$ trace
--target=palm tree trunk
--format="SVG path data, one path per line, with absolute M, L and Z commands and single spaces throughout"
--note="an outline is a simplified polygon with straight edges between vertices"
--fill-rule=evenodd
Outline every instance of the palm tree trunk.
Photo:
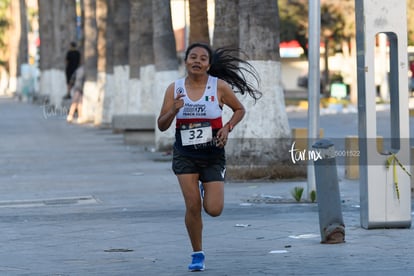
M 94 122 L 95 118 L 95 113 L 97 110 L 98 97 L 97 78 L 98 52 L 97 54 L 97 41 L 98 35 L 96 17 L 96 0 L 84 0 L 84 12 L 85 16 L 84 21 L 84 60 L 85 80 L 83 88 L 82 118 L 80 118 L 80 122 Z
M 148 14 L 152 14 L 152 0 L 130 0 L 131 9 L 130 26 L 129 64 L 130 66 L 129 94 L 128 107 L 128 113 L 141 114 L 143 115 L 154 114 L 153 101 L 153 84 L 155 71 L 154 62 L 153 37 L 153 23 L 152 16 L 148 16 Z M 146 18 L 146 20 L 142 20 L 142 18 Z
M 129 59 L 128 55 L 129 51 L 129 28 L 130 6 L 129 1 L 125 0 L 121 1 L 118 0 L 113 2 L 114 6 L 114 36 L 113 38 L 115 42 L 113 46 L 114 54 L 114 71 L 115 89 L 116 93 L 113 104 L 114 104 L 113 115 L 125 114 L 127 109 L 129 85 Z
M 51 88 L 50 84 L 52 65 L 52 57 L 48 54 L 54 51 L 52 42 L 53 40 L 53 35 L 52 28 L 48 27 L 52 24 L 52 4 L 53 0 L 38 0 L 39 16 L 39 37 L 41 42 L 39 50 L 40 59 L 39 62 L 39 67 L 41 74 L 39 85 L 39 92 L 44 99 L 40 99 L 43 103 L 51 92 Z
M 208 25 L 207 2 L 207 0 L 189 0 L 190 20 L 189 45 L 195 42 L 202 42 L 208 44 L 210 44 L 209 32 Z
M 213 47 L 216 48 L 227 46 L 233 48 L 239 48 L 239 23 L 238 25 L 239 17 L 238 19 L 239 14 L 238 10 L 239 0 L 228 0 L 226 1 L 216 1 L 215 6 L 215 23 L 213 39 Z
M 110 109 L 111 107 L 112 96 L 114 92 L 113 85 L 113 60 L 112 56 L 113 52 L 112 47 L 113 46 L 111 36 L 112 38 L 112 15 L 111 0 L 97 0 L 96 5 L 96 16 L 98 32 L 97 51 L 98 56 L 97 65 L 97 76 L 98 98 L 97 106 L 95 114 L 94 123 L 96 125 L 110 125 L 111 117 L 107 115 L 111 113 Z
M 239 0 L 240 40 L 240 47 L 249 55 L 249 61 L 257 70 L 261 79 L 260 88 L 264 96 L 255 103 L 247 97 L 241 99 L 247 110 L 245 118 L 237 127 L 233 135 L 236 139 L 226 150 L 228 155 L 229 175 L 233 174 L 232 169 L 239 168 L 233 172 L 238 174 L 238 178 L 244 174 L 253 177 L 284 177 L 286 173 L 292 176 L 292 172 L 287 172 L 285 165 L 289 158 L 290 139 L 291 135 L 284 102 L 283 91 L 281 84 L 281 76 L 279 50 L 279 22 L 277 1 L 269 0 L 263 0 L 258 4 L 248 0 Z
M 11 13 L 11 23 L 9 51 L 9 93 L 17 93 L 21 95 L 22 91 L 21 65 L 28 63 L 28 49 L 26 8 L 25 1 L 23 0 L 16 1 L 11 1 L 10 5 Z
M 139 103 L 140 113 L 143 114 L 154 114 L 154 96 L 153 87 L 155 72 L 154 47 L 153 46 L 153 21 L 152 16 L 146 20 L 140 22 L 139 27 L 139 42 L 138 46 L 140 70 L 141 87 Z M 138 11 L 139 18 L 142 18 L 152 13 L 152 0 L 141 0 L 141 5 Z
M 67 0 L 57 1 L 49 0 L 39 0 L 39 17 L 40 27 L 39 29 L 41 42 L 40 51 L 40 65 L 41 73 L 40 88 L 41 94 L 47 95 L 52 106 L 59 108 L 61 104 L 61 99 L 66 93 L 66 83 L 64 70 L 65 64 L 65 56 L 69 46 L 69 41 L 74 41 L 75 39 L 76 17 L 74 15 L 75 10 L 73 0 Z
M 176 45 L 172 25 L 170 2 L 170 0 L 154 0 L 152 5 L 153 25 L 154 31 L 153 35 L 154 55 L 156 72 L 153 89 L 155 97 L 154 110 L 157 116 L 161 107 L 165 90 L 169 84 L 178 78 L 178 62 L 176 52 Z M 171 150 L 174 140 L 174 127 L 170 127 L 169 131 L 161 132 L 155 126 L 155 143 L 157 150 Z
M 98 33 L 98 78 L 97 82 L 98 90 L 98 102 L 97 109 L 95 113 L 95 125 L 110 125 L 112 122 L 112 117 L 114 105 L 115 92 L 114 61 L 113 51 L 114 45 L 114 34 L 113 11 L 114 0 L 97 0 L 96 5 L 96 10 Z
M 140 113 L 141 108 L 140 107 L 141 85 L 140 74 L 140 62 L 139 58 L 140 54 L 140 50 L 139 43 L 140 43 L 139 26 L 143 20 L 142 21 L 139 12 L 142 7 L 143 1 L 139 0 L 130 0 L 130 9 L 131 11 L 129 21 L 129 84 L 128 95 L 127 110 L 126 110 L 128 114 L 136 114 Z

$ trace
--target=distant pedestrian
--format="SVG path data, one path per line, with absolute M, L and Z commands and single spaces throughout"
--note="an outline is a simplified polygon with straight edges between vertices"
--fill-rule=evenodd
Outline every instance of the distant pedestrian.
M 65 63 L 65 71 L 67 87 L 67 91 L 65 97 L 64 95 L 64 99 L 70 99 L 70 92 L 69 83 L 74 73 L 79 66 L 80 64 L 81 56 L 80 52 L 77 48 L 77 44 L 75 42 L 71 42 L 70 44 L 70 48 L 66 54 Z
M 187 267 L 191 271 L 199 271 L 205 268 L 204 261 L 205 257 L 202 245 L 202 229 L 203 225 L 201 213 L 203 207 L 206 213 L 214 217 L 219 216 L 222 212 L 224 203 L 225 152 L 224 150 L 229 134 L 245 115 L 245 109 L 233 92 L 232 87 L 242 94 L 247 93 L 256 100 L 262 94 L 251 86 L 240 72 L 250 74 L 258 80 L 251 65 L 245 61 L 234 56 L 232 50 L 223 48 L 214 51 L 206 44 L 196 43 L 189 46 L 185 54 L 186 77 L 177 80 L 168 86 L 158 120 L 158 128 L 162 131 L 167 130 L 176 117 L 176 129 L 172 168 L 178 179 L 186 205 L 185 223 L 193 250 L 191 264 Z M 228 105 L 233 112 L 230 120 L 223 125 L 222 118 L 223 105 Z M 242 70 L 237 64 L 244 65 Z
M 82 116 L 82 108 L 83 86 L 85 77 L 84 72 L 84 66 L 82 65 L 77 68 L 77 69 L 73 75 L 71 80 L 69 83 L 69 88 L 71 92 L 72 100 L 72 101 L 67 118 L 67 122 L 72 123 L 75 115 L 75 112 L 77 112 L 78 121 Z

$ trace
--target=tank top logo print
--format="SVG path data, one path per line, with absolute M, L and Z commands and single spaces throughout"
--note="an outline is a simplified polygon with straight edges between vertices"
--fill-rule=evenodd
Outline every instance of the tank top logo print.
M 191 116 L 200 117 L 204 117 L 207 115 L 206 111 L 207 109 L 205 104 L 193 104 L 186 102 L 183 108 L 183 116 Z
M 176 93 L 179 94 L 183 94 L 184 92 L 184 88 L 183 87 L 179 87 L 176 89 Z
M 210 102 L 214 102 L 215 99 L 214 96 L 205 96 L 205 101 Z

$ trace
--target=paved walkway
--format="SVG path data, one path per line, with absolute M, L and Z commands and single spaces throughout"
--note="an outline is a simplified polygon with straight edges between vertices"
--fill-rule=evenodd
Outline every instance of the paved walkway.
M 111 131 L 90 126 L 70 125 L 65 122 L 63 114 L 51 113 L 44 107 L 0 98 L 0 245 L 0 275 L 189 275 L 186 269 L 191 251 L 184 224 L 184 205 L 176 179 L 170 169 L 169 157 L 145 147 L 124 145 L 122 136 Z M 343 215 L 346 227 L 346 243 L 331 245 L 321 244 L 317 205 L 310 203 L 279 203 L 280 199 L 291 200 L 290 191 L 295 186 L 307 186 L 305 181 L 267 182 L 249 181 L 238 183 L 226 183 L 226 201 L 224 214 L 217 218 L 204 217 L 204 249 L 207 254 L 205 275 L 412 275 L 414 271 L 414 234 L 412 229 L 387 229 L 367 230 L 360 228 L 358 182 L 343 179 L 343 169 L 339 168 Z M 296 113 L 291 115 L 293 125 L 299 125 L 307 116 Z M 341 120 L 350 120 L 345 114 Z

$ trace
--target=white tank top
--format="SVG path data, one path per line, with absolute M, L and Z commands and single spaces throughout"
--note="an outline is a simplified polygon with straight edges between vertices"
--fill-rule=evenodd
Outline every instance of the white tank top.
M 187 95 L 187 92 L 185 86 L 185 78 L 178 79 L 175 83 L 174 94 L 175 98 L 179 94 L 185 94 L 186 96 L 182 97 L 184 102 L 184 106 L 180 109 L 176 116 L 176 128 L 178 128 L 183 124 L 198 122 L 210 122 L 213 129 L 220 129 L 222 126 L 222 112 L 217 95 L 217 77 L 209 76 L 204 92 L 201 98 L 196 101 L 192 101 Z

